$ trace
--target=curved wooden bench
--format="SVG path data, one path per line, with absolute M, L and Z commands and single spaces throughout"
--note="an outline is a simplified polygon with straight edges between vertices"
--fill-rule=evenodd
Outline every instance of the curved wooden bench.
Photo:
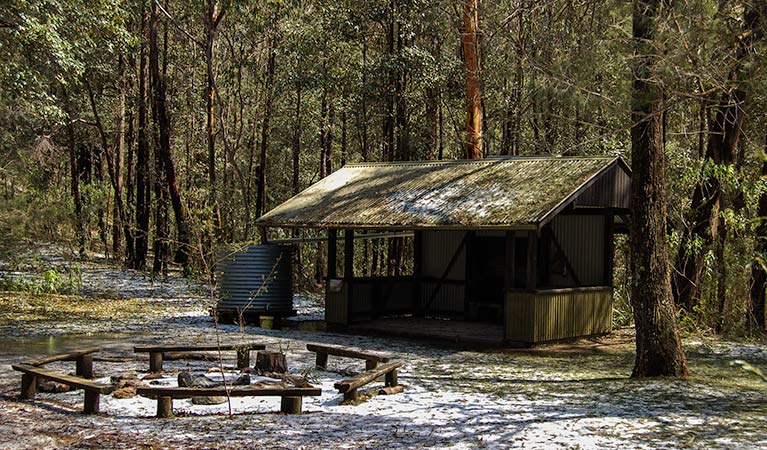
M 205 388 L 181 387 L 139 387 L 136 391 L 138 395 L 157 398 L 157 418 L 172 418 L 172 400 L 202 396 L 224 396 L 237 397 L 260 396 L 281 396 L 281 412 L 288 414 L 302 414 L 302 397 L 307 396 L 321 396 L 321 389 L 312 387 L 292 388 L 276 388 L 262 387 L 234 386 L 227 390 L 223 387 Z
M 14 370 L 23 372 L 22 378 L 21 399 L 33 399 L 37 392 L 37 383 L 39 378 L 46 379 L 69 386 L 73 388 L 84 390 L 84 413 L 89 414 L 95 414 L 99 412 L 100 398 L 100 394 L 109 394 L 114 390 L 114 386 L 94 382 L 85 378 L 75 377 L 48 370 L 28 364 L 11 365 Z
M 392 362 L 376 367 L 375 369 L 369 370 L 349 378 L 335 383 L 334 386 L 339 392 L 344 394 L 344 400 L 349 401 L 358 400 L 358 395 L 357 389 L 373 381 L 382 376 L 385 376 L 385 386 L 390 387 L 394 387 L 398 386 L 398 382 L 397 369 L 403 366 L 403 362 Z
M 335 346 L 315 344 L 307 344 L 306 347 L 308 351 L 316 353 L 316 368 L 320 370 L 326 370 L 327 366 L 328 355 L 366 360 L 366 370 L 370 370 L 376 368 L 379 363 L 385 363 L 390 361 L 390 356 L 374 353 L 364 352 L 349 348 L 339 346 Z
M 41 366 L 52 362 L 63 361 L 76 361 L 76 375 L 89 379 L 93 377 L 93 353 L 99 352 L 102 348 L 98 347 L 89 347 L 71 351 L 67 353 L 52 355 L 44 357 L 23 361 L 22 364 L 26 364 L 32 366 Z
M 255 350 L 263 350 L 266 348 L 264 344 L 254 343 L 248 343 L 246 344 L 224 345 L 219 346 L 215 345 L 150 345 L 134 346 L 134 353 L 149 353 L 150 372 L 156 373 L 162 371 L 164 353 L 179 352 L 237 351 L 237 368 L 247 368 L 250 364 L 250 351 Z

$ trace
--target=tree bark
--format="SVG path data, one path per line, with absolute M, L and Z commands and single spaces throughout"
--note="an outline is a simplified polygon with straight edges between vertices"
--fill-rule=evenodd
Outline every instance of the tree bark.
M 153 99 L 153 109 L 155 121 L 159 132 L 159 144 L 156 150 L 162 162 L 162 166 L 176 222 L 178 244 L 174 260 L 186 268 L 189 262 L 189 235 L 185 208 L 182 201 L 171 151 L 170 138 L 170 122 L 167 110 L 166 99 L 166 89 L 164 75 L 160 73 L 157 29 L 158 19 L 157 4 L 153 1 L 151 11 L 149 31 L 150 54 L 149 61 L 151 76 Z
M 754 231 L 755 237 L 755 257 L 751 264 L 751 275 L 750 298 L 746 320 L 747 329 L 753 334 L 765 331 L 765 311 L 767 280 L 767 193 L 763 191 L 759 196 L 756 223 Z M 762 179 L 767 178 L 767 161 L 763 161 L 761 171 Z M 765 138 L 765 155 L 767 155 L 767 132 Z
M 145 269 L 148 250 L 151 200 L 150 173 L 150 153 L 148 133 L 149 129 L 148 119 L 147 64 L 147 57 L 146 46 L 142 40 L 140 47 L 138 81 L 138 122 L 136 168 L 136 228 L 134 269 Z M 146 34 L 147 22 L 146 12 L 142 7 L 141 28 L 141 35 Z
M 662 122 L 663 98 L 661 85 L 656 71 L 657 55 L 654 46 L 658 21 L 666 6 L 665 0 L 635 0 L 633 7 L 633 37 L 634 47 L 632 125 L 631 131 L 632 147 L 632 217 L 630 237 L 631 257 L 630 266 L 633 276 L 631 298 L 636 327 L 636 359 L 632 377 L 667 376 L 686 376 L 688 372 L 686 359 L 677 328 L 670 283 L 670 269 L 667 244 L 666 223 L 667 215 L 664 149 Z
M 482 121 L 482 106 L 478 41 L 478 6 L 479 0 L 464 0 L 462 40 L 466 72 L 466 159 L 479 159 L 483 158 Z
M 260 160 L 260 169 L 258 183 L 256 205 L 256 212 L 257 216 L 262 216 L 265 210 L 267 182 L 266 177 L 268 160 L 267 155 L 268 145 L 270 130 L 269 126 L 272 112 L 273 97 L 272 93 L 274 81 L 276 52 L 271 41 L 269 47 L 269 54 L 267 66 L 266 92 L 265 97 L 264 118 L 262 124 Z
M 208 155 L 209 195 L 209 201 L 213 210 L 213 224 L 217 238 L 221 238 L 221 228 L 222 224 L 221 211 L 217 195 L 216 172 L 215 127 L 215 112 L 214 108 L 216 92 L 213 68 L 215 38 L 218 26 L 225 13 L 225 9 L 220 9 L 217 0 L 208 0 L 207 4 L 206 25 L 206 46 L 205 50 L 207 82 L 206 91 L 207 111 L 207 122 L 206 131 Z
M 300 159 L 302 126 L 301 107 L 301 102 L 302 86 L 300 82 L 297 82 L 296 87 L 296 94 L 294 136 L 292 152 L 292 189 L 293 195 L 297 195 L 300 190 Z

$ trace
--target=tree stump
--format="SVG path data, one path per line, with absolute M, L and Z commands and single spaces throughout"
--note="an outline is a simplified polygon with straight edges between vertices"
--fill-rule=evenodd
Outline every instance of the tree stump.
M 255 369 L 261 374 L 268 373 L 287 373 L 288 368 L 285 354 L 280 352 L 266 351 L 259 351 L 257 354 Z

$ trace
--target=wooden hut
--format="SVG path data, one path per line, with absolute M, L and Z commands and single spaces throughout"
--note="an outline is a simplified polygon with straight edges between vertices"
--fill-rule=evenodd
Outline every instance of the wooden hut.
M 312 228 L 328 231 L 328 262 L 326 290 L 326 323 L 356 329 L 502 345 L 531 344 L 611 332 L 614 233 L 627 223 L 630 205 L 630 171 L 621 158 L 599 157 L 510 157 L 468 161 L 367 163 L 347 165 L 257 219 L 259 227 Z M 412 272 L 398 276 L 360 276 L 354 262 L 355 237 L 373 230 L 412 232 Z M 338 231 L 343 230 L 343 252 L 337 252 Z M 343 265 L 335 256 L 343 253 Z

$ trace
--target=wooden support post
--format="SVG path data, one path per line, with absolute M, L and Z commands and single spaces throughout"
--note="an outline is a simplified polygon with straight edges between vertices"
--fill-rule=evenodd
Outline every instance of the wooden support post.
M 333 229 L 328 229 L 328 257 L 327 278 L 332 279 L 337 278 L 337 230 Z
M 37 392 L 37 377 L 31 374 L 23 373 L 21 381 L 21 392 L 20 397 L 23 399 L 34 399 Z
M 163 371 L 163 352 L 150 352 L 149 355 L 150 372 L 154 373 L 158 373 Z
M 296 397 L 286 396 L 282 396 L 281 399 L 281 412 L 287 414 L 302 414 L 302 397 L 298 396 Z
M 354 231 L 350 229 L 346 229 L 344 232 L 344 279 L 347 281 L 351 281 L 354 277 Z
M 239 369 L 248 368 L 250 364 L 250 348 L 242 347 L 238 347 L 236 351 L 237 353 L 237 368 Z
M 85 414 L 98 414 L 100 406 L 100 393 L 94 390 L 86 389 L 84 395 L 84 410 L 83 410 Z
M 344 401 L 354 401 L 358 400 L 359 396 L 356 388 L 348 391 L 344 393 Z
M 168 396 L 157 396 L 157 418 L 169 418 L 173 417 L 172 401 L 172 397 Z
M 366 370 L 370 370 L 374 369 L 378 366 L 378 362 L 373 360 L 366 360 L 366 365 L 365 363 Z
M 527 270 L 527 277 L 526 288 L 529 290 L 535 290 L 537 287 L 537 282 L 538 276 L 537 272 L 538 264 L 538 231 L 529 231 L 528 236 Z
M 327 368 L 328 355 L 327 353 L 317 352 L 316 357 L 316 368 L 320 370 L 326 370 Z
M 423 258 L 423 231 L 414 231 L 413 242 L 413 252 L 414 256 L 413 261 L 413 311 L 418 317 L 424 317 L 422 299 Z
M 398 386 L 398 378 L 397 371 L 396 369 L 389 372 L 385 375 L 385 386 L 394 387 L 394 386 Z
M 93 355 L 90 353 L 84 355 L 78 356 L 76 360 L 76 375 L 88 379 L 93 379 Z
M 515 259 L 515 231 L 507 231 L 505 234 L 505 255 L 504 278 L 503 309 L 504 340 L 508 338 L 509 324 L 507 310 L 507 304 L 509 293 L 509 291 L 515 288 L 515 278 L 516 274 Z

